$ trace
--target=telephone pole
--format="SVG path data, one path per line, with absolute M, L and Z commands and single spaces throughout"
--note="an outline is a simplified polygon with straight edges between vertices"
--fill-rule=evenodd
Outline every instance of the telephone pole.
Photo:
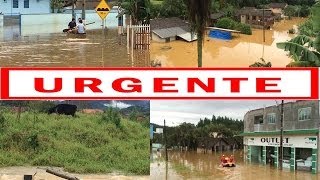
M 167 147 L 167 139 L 166 132 L 167 134 L 166 130 L 166 126 L 165 121 L 164 119 L 164 131 L 165 145 L 165 156 L 166 162 L 168 162 L 168 158 Z
M 284 112 L 283 108 L 284 104 L 284 100 L 282 100 L 281 103 L 281 109 L 280 124 L 280 140 L 279 155 L 278 153 L 279 157 L 279 169 L 282 170 L 283 166 L 283 120 Z
M 76 3 L 74 1 L 76 0 L 72 0 L 72 18 L 75 18 L 75 14 L 74 9 L 75 11 L 74 7 L 74 3 Z
M 85 0 L 82 0 L 82 19 L 85 20 L 85 2 L 86 4 Z

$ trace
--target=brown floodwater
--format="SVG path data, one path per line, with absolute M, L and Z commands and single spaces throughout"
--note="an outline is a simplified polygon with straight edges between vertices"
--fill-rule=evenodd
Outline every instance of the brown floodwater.
M 86 38 L 79 38 L 61 33 L 32 35 L 28 36 L 16 36 L 7 40 L 0 42 L 0 67 L 11 66 L 22 66 L 29 67 L 27 66 L 46 67 L 130 67 L 134 66 L 138 67 L 145 66 L 149 66 L 151 63 L 143 58 L 147 56 L 148 52 L 144 52 L 144 54 L 139 56 L 138 52 L 133 58 L 137 60 L 132 60 L 132 56 L 128 55 L 126 43 L 126 36 L 122 36 L 122 40 L 121 44 L 117 34 L 117 30 L 113 29 L 108 29 L 104 34 L 102 30 L 96 30 L 88 31 Z
M 219 166 L 220 158 L 222 154 L 220 153 L 206 154 L 194 152 L 186 152 L 168 151 L 169 162 L 167 165 L 163 160 L 165 155 L 161 154 L 162 158 L 159 158 L 159 155 L 154 154 L 151 163 L 151 167 L 150 171 L 152 180 L 161 180 L 168 179 L 172 180 L 187 179 L 204 179 L 227 180 L 267 180 L 272 179 L 276 180 L 280 179 L 295 180 L 316 180 L 320 176 L 312 174 L 311 172 L 299 171 L 294 172 L 290 172 L 290 170 L 285 169 L 281 171 L 269 165 L 264 165 L 253 163 L 252 164 L 244 162 L 243 158 L 242 151 L 228 152 L 224 152 L 225 155 L 234 155 L 236 162 L 236 167 L 230 168 L 224 168 Z
M 306 20 L 301 18 L 297 18 L 290 20 L 284 20 L 275 24 L 272 30 L 265 30 L 265 43 L 263 43 L 263 30 L 253 29 L 253 35 L 248 35 L 240 34 L 239 36 L 235 34 L 231 41 L 227 41 L 210 38 L 207 35 L 204 42 L 203 55 L 203 67 L 247 67 L 255 62 L 260 60 L 263 57 L 266 61 L 270 61 L 273 67 L 284 67 L 291 61 L 286 52 L 276 47 L 276 43 L 289 40 L 295 35 L 287 34 L 288 30 L 292 28 L 296 29 L 296 25 Z M 195 42 L 189 43 L 182 40 L 179 40 L 168 43 L 162 43 L 152 42 L 151 51 L 151 60 L 161 61 L 163 67 L 197 67 L 197 43 Z
M 63 180 L 63 178 L 60 178 L 56 176 L 45 172 L 45 168 L 43 167 L 10 167 L 6 168 L 0 168 L 0 180 L 22 180 L 24 175 L 34 175 L 34 180 Z M 129 176 L 113 173 L 115 174 L 89 174 L 85 175 L 65 173 L 64 174 L 72 177 L 76 177 L 82 180 L 104 180 L 108 179 L 113 180 L 113 179 L 134 180 L 148 180 L 150 176 Z M 59 169 L 55 171 L 61 173 L 60 169 Z

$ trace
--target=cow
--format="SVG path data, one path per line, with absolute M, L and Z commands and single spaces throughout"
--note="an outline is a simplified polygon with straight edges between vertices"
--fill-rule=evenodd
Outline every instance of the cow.
M 48 114 L 56 113 L 58 114 L 69 115 L 73 115 L 71 116 L 75 117 L 75 114 L 77 110 L 77 106 L 76 105 L 66 104 L 59 104 L 54 107 L 53 107 L 48 110 Z

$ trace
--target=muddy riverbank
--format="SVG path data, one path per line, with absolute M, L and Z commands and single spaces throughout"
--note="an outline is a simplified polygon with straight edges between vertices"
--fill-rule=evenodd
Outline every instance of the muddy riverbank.
M 46 172 L 45 167 L 9 167 L 5 168 L 0 168 L 0 180 L 22 180 L 24 175 L 34 175 L 34 180 L 63 180 L 63 179 L 53 175 Z M 136 180 L 145 180 L 149 179 L 149 176 L 139 176 L 121 175 L 120 173 L 100 174 L 79 174 L 65 173 L 70 176 L 80 178 L 78 179 L 85 180 L 103 180 L 108 179 L 113 180 L 111 179 Z M 59 172 L 60 168 L 53 168 Z
M 266 61 L 270 61 L 273 67 L 285 67 L 291 60 L 284 51 L 276 47 L 276 43 L 289 40 L 295 35 L 288 34 L 288 30 L 295 27 L 306 19 L 298 18 L 292 20 L 284 20 L 275 24 L 272 30 L 266 30 L 265 35 L 265 42 L 263 42 L 263 30 L 253 29 L 253 35 L 248 35 L 240 34 L 239 36 L 235 35 L 231 41 L 227 41 L 210 38 L 207 35 L 204 42 L 203 55 L 203 67 L 247 67 L 255 62 L 260 60 L 263 57 Z M 151 51 L 151 60 L 161 60 L 163 66 L 168 67 L 197 67 L 197 42 L 188 43 L 181 40 L 168 43 L 162 43 L 152 42 Z

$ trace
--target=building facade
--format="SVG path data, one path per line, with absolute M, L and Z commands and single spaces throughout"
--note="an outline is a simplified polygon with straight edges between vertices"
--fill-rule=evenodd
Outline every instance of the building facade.
M 243 8 L 237 11 L 236 13 L 236 17 L 241 23 L 250 25 L 251 27 L 255 28 L 259 28 L 259 29 L 263 28 L 263 24 L 265 27 L 265 28 L 269 29 L 273 27 L 275 19 L 275 16 L 271 10 L 267 9 L 257 9 L 254 7 L 243 7 Z
M 1 0 L 0 3 L 0 13 L 4 14 L 5 15 L 11 15 L 30 14 L 39 14 L 50 13 L 50 0 Z
M 317 173 L 319 169 L 319 140 L 320 104 L 319 106 L 320 101 L 298 101 L 294 102 L 289 102 L 284 104 L 283 127 L 283 160 L 282 164 L 284 169 L 285 168 L 292 170 L 290 171 L 303 170 L 309 171 L 313 173 Z M 245 114 L 244 119 L 244 143 L 245 159 L 250 162 L 256 162 L 264 164 L 270 164 L 279 167 L 279 161 L 280 131 L 281 128 L 280 119 L 281 116 L 280 105 L 276 105 L 250 111 Z

